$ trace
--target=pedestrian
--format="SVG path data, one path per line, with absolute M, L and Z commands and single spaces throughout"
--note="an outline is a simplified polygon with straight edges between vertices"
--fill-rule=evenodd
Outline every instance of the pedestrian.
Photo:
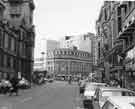
M 19 88 L 18 83 L 19 85 L 19 80 L 15 75 L 10 81 L 12 85 L 12 89 L 10 91 L 10 96 L 14 93 L 16 93 L 16 97 L 18 94 L 18 90 Z

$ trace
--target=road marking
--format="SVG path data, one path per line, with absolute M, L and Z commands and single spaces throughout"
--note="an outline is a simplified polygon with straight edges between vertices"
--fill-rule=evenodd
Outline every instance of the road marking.
M 32 97 L 28 97 L 24 99 L 19 102 L 23 103 L 27 101 L 32 100 Z

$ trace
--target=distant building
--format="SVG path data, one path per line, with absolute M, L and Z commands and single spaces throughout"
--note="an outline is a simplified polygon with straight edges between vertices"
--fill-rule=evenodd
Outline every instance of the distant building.
M 89 74 L 92 70 L 92 57 L 90 53 L 88 52 L 77 50 L 69 49 L 65 48 L 64 50 L 64 48 L 60 48 L 60 49 L 49 50 L 47 56 L 47 70 L 49 73 L 53 73 L 55 75 L 69 75 L 78 76 L 76 75 L 88 76 Z
M 44 64 L 44 60 L 41 56 L 41 58 L 35 58 L 34 61 L 34 71 L 42 71 L 46 70 L 45 65 L 44 67 L 45 62 Z
M 92 49 L 94 42 L 93 44 L 93 40 L 95 36 L 93 33 L 89 33 L 82 35 L 70 36 L 66 36 L 61 39 L 60 44 L 60 48 L 75 48 L 75 47 L 79 50 L 85 51 L 90 53 L 94 52 L 92 51 L 93 47 Z
M 75 49 L 83 51 L 88 52 L 92 55 L 93 59 L 91 60 L 93 60 L 93 64 L 96 64 L 96 58 L 95 60 L 96 56 L 95 58 L 96 46 L 96 38 L 94 34 L 92 33 L 87 33 L 87 34 L 72 36 L 66 36 L 61 39 L 60 44 L 60 48 L 66 48 Z
M 55 49 L 60 48 L 60 42 L 55 40 L 46 40 L 46 51 L 50 50 L 54 50 Z

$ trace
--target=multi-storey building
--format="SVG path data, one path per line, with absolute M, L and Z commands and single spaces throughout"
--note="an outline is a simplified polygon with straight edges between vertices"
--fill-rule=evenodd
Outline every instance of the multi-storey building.
M 33 57 L 35 33 L 33 24 L 32 20 L 33 16 L 32 14 L 34 9 L 34 4 L 32 0 L 1 0 L 2 4 L 0 10 L 1 19 L 0 20 L 0 56 L 1 62 L 0 67 L 1 77 L 9 77 L 13 75 L 18 75 L 18 73 L 24 76 L 29 80 L 30 80 L 31 75 L 33 68 Z
M 59 75 L 57 74 L 64 75 L 77 75 L 88 76 L 90 72 L 91 74 L 92 68 L 92 57 L 90 53 L 88 52 L 86 52 L 78 50 L 69 49 L 65 48 L 66 49 L 62 48 L 64 49 L 60 48 L 62 49 L 49 50 L 47 56 L 47 71 L 54 74 L 55 75 Z
M 93 53 L 92 49 L 93 50 L 94 43 L 93 42 L 95 41 L 93 41 L 95 37 L 96 36 L 92 33 L 88 33 L 83 35 L 70 36 L 66 36 L 63 38 L 62 39 L 60 42 L 60 48 L 77 48 L 79 50 L 85 51 L 91 53 Z
M 105 1 L 103 7 L 102 5 L 101 10 L 99 16 L 99 17 L 96 23 L 97 37 L 101 38 L 100 39 L 98 43 L 98 57 L 99 61 L 98 65 L 104 69 L 103 74 L 104 72 L 103 76 L 108 80 L 111 78 L 109 77 L 113 71 L 113 75 L 116 70 L 122 70 L 122 64 L 121 66 L 119 62 L 118 64 L 118 60 L 119 56 L 118 55 L 117 56 L 118 52 L 122 52 L 115 49 L 121 49 L 122 47 L 123 40 L 117 40 L 118 32 L 118 26 L 119 22 L 118 13 L 119 2 L 109 1 Z
M 94 34 L 92 33 L 87 33 L 87 34 L 72 36 L 65 36 L 60 42 L 60 48 L 64 48 L 77 49 L 83 51 L 85 51 L 91 53 L 91 54 L 93 58 L 92 57 L 93 63 L 94 66 L 95 64 L 95 59 L 96 61 L 95 52 L 96 52 L 95 49 L 96 44 L 95 41 L 96 43 L 96 38 Z
M 99 58 L 101 63 L 104 63 L 105 74 L 108 79 L 112 76 L 122 81 L 123 88 L 124 87 L 128 87 L 130 82 L 135 83 L 135 82 L 133 82 L 135 76 L 134 71 L 134 52 L 135 40 L 134 36 L 135 30 L 135 16 L 134 18 L 135 12 L 135 2 L 133 1 L 112 2 L 108 1 L 109 2 L 105 2 L 103 7 L 101 9 L 100 16 L 98 20 L 97 21 L 97 35 L 101 37 L 103 40 L 98 42 L 101 44 L 100 49 L 99 55 L 100 54 Z M 109 8 L 107 9 L 108 6 L 112 7 L 108 13 L 110 13 L 111 14 L 106 14 L 106 10 L 105 9 L 109 10 Z M 107 20 L 106 17 L 107 17 L 111 18 Z M 107 36 L 107 37 L 105 40 L 104 37 Z M 109 42 L 110 39 L 110 44 Z M 101 19 L 102 17 L 102 21 Z M 108 29 L 108 33 L 107 31 Z M 107 38 L 107 42 L 106 40 Z

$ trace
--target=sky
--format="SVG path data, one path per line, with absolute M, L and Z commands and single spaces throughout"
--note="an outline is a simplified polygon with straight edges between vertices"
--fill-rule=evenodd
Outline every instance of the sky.
M 35 7 L 34 16 L 34 23 L 36 32 L 35 53 L 35 57 L 39 57 L 42 48 L 41 45 L 41 40 L 46 39 L 58 40 L 59 39 L 67 35 L 75 35 L 84 34 L 88 32 L 96 33 L 95 28 L 95 23 L 98 18 L 101 6 L 103 4 L 103 0 L 34 0 L 36 8 Z

